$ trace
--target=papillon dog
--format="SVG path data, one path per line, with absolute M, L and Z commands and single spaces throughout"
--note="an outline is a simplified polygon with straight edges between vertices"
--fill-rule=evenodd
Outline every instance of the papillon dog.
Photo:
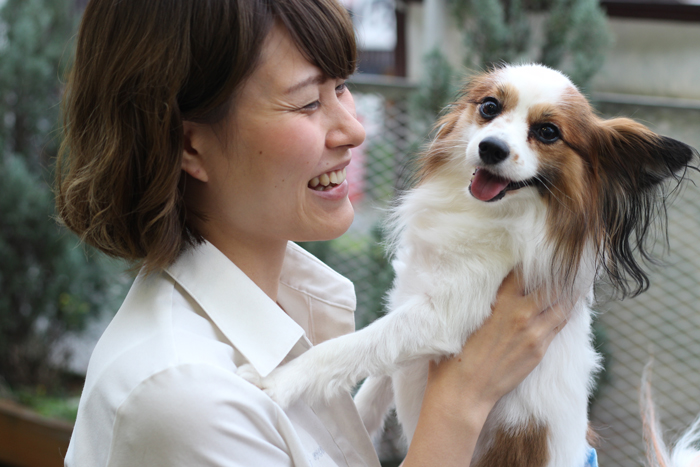
M 500 284 L 511 270 L 520 270 L 527 290 L 541 292 L 549 303 L 566 303 L 572 310 L 567 323 L 554 339 L 542 361 L 519 386 L 496 403 L 483 428 L 470 465 L 481 467 L 583 467 L 590 450 L 587 405 L 600 359 L 593 346 L 591 328 L 594 281 L 604 278 L 620 296 L 640 294 L 649 284 L 643 267 L 656 220 L 665 216 L 665 180 L 679 181 L 698 152 L 681 142 L 658 135 L 635 121 L 623 118 L 605 120 L 596 115 L 586 99 L 565 75 L 540 65 L 503 66 L 473 78 L 436 126 L 435 136 L 419 162 L 418 182 L 402 196 L 390 219 L 396 279 L 388 296 L 387 314 L 362 330 L 320 344 L 261 379 L 248 364 L 238 371 L 284 407 L 301 397 L 308 399 L 329 398 L 368 377 L 355 399 L 369 432 L 379 428 L 392 399 L 407 441 L 414 435 L 428 374 L 429 361 L 460 354 L 466 340 L 490 315 Z

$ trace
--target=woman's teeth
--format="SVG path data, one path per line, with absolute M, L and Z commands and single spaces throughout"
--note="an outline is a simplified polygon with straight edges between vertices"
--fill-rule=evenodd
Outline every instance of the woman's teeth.
M 329 189 L 342 183 L 346 178 L 346 169 L 345 169 L 325 173 L 318 177 L 313 178 L 309 183 L 308 186 L 313 189 L 317 191 L 323 191 Z

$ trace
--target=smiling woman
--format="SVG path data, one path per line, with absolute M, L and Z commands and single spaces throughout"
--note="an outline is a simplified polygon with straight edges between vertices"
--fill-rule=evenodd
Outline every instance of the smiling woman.
M 346 232 L 353 218 L 345 172 L 353 148 L 365 139 L 345 79 L 354 71 L 356 55 L 353 27 L 345 8 L 332 0 L 90 0 L 79 31 L 75 63 L 67 84 L 64 106 L 65 140 L 57 165 L 56 200 L 60 218 L 86 242 L 108 254 L 131 261 L 141 273 L 92 355 L 65 466 L 322 466 L 379 465 L 372 444 L 349 394 L 310 404 L 301 401 L 285 409 L 236 374 L 240 365 L 249 364 L 263 377 L 319 342 L 353 331 L 355 298 L 352 284 L 292 242 L 333 239 Z M 469 358 L 452 360 L 435 367 L 424 403 L 426 409 L 404 465 L 460 465 L 467 462 L 490 407 L 535 366 L 560 319 L 523 292 L 514 275 L 505 281 L 493 314 L 501 317 L 466 344 Z

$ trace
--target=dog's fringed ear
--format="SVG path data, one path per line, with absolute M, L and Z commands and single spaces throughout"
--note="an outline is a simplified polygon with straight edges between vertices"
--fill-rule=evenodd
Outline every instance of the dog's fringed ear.
M 447 108 L 447 113 L 439 118 L 432 129 L 433 139 L 418 161 L 418 168 L 417 179 L 421 180 L 433 173 L 446 162 L 455 144 L 455 128 L 468 103 L 463 99 Z
M 687 170 L 698 156 L 697 151 L 684 143 L 656 134 L 644 126 L 629 119 L 620 118 L 602 122 L 601 130 L 598 134 L 598 174 L 601 186 L 599 211 L 605 232 L 602 238 L 601 262 L 613 286 L 621 296 L 636 295 L 646 290 L 649 285 L 649 280 L 639 261 L 653 262 L 649 249 L 653 240 L 650 235 L 653 226 L 658 225 L 658 231 L 666 242 L 666 180 L 672 179 L 677 184 L 682 181 Z

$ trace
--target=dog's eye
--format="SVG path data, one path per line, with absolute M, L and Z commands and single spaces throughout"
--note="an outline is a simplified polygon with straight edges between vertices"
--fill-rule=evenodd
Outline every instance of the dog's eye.
M 540 125 L 534 129 L 534 134 L 541 142 L 546 143 L 552 143 L 556 141 L 560 138 L 560 133 L 558 128 L 553 124 L 548 123 Z
M 487 119 L 491 119 L 498 115 L 501 111 L 501 107 L 498 101 L 493 98 L 488 98 L 482 102 L 479 107 L 479 111 L 482 117 Z

